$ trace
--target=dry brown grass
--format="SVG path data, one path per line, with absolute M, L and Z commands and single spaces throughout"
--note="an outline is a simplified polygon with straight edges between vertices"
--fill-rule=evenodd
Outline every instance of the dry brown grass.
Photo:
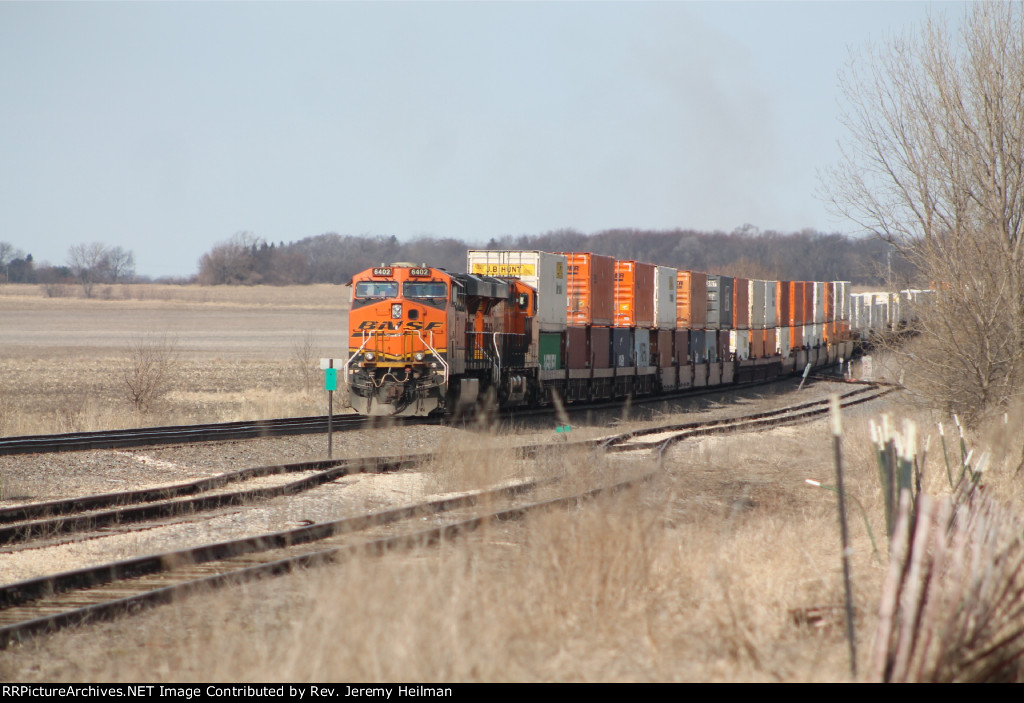
M 132 619 L 38 640 L 11 652 L 0 674 L 20 680 L 75 677 L 79 680 L 392 681 L 786 681 L 845 680 L 849 677 L 844 635 L 838 536 L 834 495 L 805 485 L 805 477 L 829 478 L 829 434 L 823 422 L 789 430 L 686 444 L 674 453 L 664 478 L 615 496 L 596 499 L 572 510 L 555 510 L 515 523 L 498 524 L 440 548 L 351 560 L 341 565 L 191 600 Z M 482 453 L 484 438 L 451 449 L 437 482 L 451 491 L 532 472 L 548 475 L 566 474 L 581 486 L 609 482 L 653 467 L 648 460 L 570 453 L 529 469 L 513 460 L 500 437 Z M 863 524 L 853 526 L 857 634 L 866 643 L 874 623 L 874 602 L 884 567 L 873 559 Z M 877 522 L 880 516 L 872 464 L 850 458 L 850 486 Z

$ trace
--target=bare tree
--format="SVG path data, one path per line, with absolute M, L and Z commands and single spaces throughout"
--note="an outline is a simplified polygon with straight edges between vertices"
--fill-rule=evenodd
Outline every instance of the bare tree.
M 0 241 L 0 282 L 6 282 L 10 280 L 9 266 L 13 261 L 23 256 L 20 250 L 16 248 L 12 243 Z
M 97 242 L 87 244 L 83 243 L 74 245 L 69 249 L 68 258 L 68 265 L 74 276 L 82 284 L 83 294 L 88 298 L 92 297 L 94 286 L 103 278 L 103 271 L 106 264 L 108 249 L 104 244 Z
M 219 243 L 199 259 L 198 283 L 205 285 L 232 284 L 255 284 L 261 282 L 256 269 L 257 254 L 261 245 L 266 246 L 266 241 L 248 232 L 235 233 L 231 239 Z
M 131 282 L 135 274 L 135 266 L 134 255 L 131 250 L 126 250 L 119 246 L 108 248 L 104 267 L 107 279 L 112 283 L 116 283 Z
M 124 352 L 126 358 L 122 368 L 122 373 L 127 398 L 139 412 L 146 412 L 170 390 L 173 384 L 178 360 L 180 356 L 180 348 L 177 338 L 164 334 L 159 336 L 153 335 L 133 338 Z
M 920 282 L 937 287 L 935 303 L 919 311 L 919 343 L 903 348 L 914 376 L 906 379 L 922 397 L 976 421 L 987 411 L 1006 404 L 1022 387 L 1024 376 L 1024 133 L 1024 14 L 1021 3 L 971 3 L 958 30 L 942 19 L 930 18 L 915 34 L 900 37 L 855 59 L 841 81 L 849 106 L 846 121 L 850 136 L 843 146 L 843 158 L 825 186 L 837 210 L 894 245 L 916 269 Z

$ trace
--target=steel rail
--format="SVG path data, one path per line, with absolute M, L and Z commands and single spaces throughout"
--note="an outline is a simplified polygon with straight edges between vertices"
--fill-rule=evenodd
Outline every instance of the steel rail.
M 307 417 L 159 427 L 151 427 L 46 435 L 31 435 L 0 438 L 0 455 L 25 454 L 144 446 L 285 436 L 299 434 L 309 434 L 327 431 L 328 415 Z M 372 428 L 380 419 L 351 416 L 334 415 L 334 430 L 342 431 Z M 390 424 L 406 424 L 432 422 L 427 418 L 388 418 Z
M 0 527 L 0 544 L 9 544 L 44 537 L 93 530 L 110 525 L 127 524 L 187 515 L 299 493 L 354 473 L 378 473 L 401 470 L 425 460 L 429 454 L 409 457 L 376 457 L 353 459 L 324 460 L 246 469 L 210 479 L 172 487 L 130 492 L 105 494 L 49 503 L 20 506 L 0 511 L 0 522 L 8 522 Z M 243 481 L 247 478 L 315 470 L 313 475 L 281 485 L 186 498 L 178 497 L 213 490 L 233 481 Z

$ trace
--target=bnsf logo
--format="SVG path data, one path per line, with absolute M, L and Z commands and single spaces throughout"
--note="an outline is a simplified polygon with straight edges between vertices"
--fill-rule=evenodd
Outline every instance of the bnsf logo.
M 360 331 L 396 331 L 401 329 L 412 330 L 421 330 L 428 331 L 442 328 L 444 323 L 440 322 L 435 322 L 425 323 L 421 321 L 371 321 L 362 321 L 356 329 Z

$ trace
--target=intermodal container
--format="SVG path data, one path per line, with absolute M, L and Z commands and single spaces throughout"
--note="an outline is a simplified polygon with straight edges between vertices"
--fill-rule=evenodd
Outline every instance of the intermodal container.
M 804 327 L 803 325 L 795 325 L 788 328 L 789 332 L 790 344 L 792 349 L 801 349 L 804 345 L 803 333 Z
M 765 329 L 764 352 L 764 356 L 767 357 L 777 355 L 777 328 L 773 327 Z
M 750 356 L 750 331 L 743 329 L 735 329 L 729 331 L 729 351 L 732 359 L 741 360 L 747 360 Z
M 767 282 L 762 280 L 751 280 L 749 284 L 750 318 L 750 329 L 755 329 L 762 330 L 766 327 L 767 297 Z
M 745 278 L 735 277 L 733 285 L 733 319 L 732 329 L 749 329 L 750 325 L 750 280 Z
M 614 294 L 615 308 L 614 325 L 618 327 L 652 327 L 654 320 L 655 265 L 634 261 L 616 261 L 615 263 L 615 285 Z
M 707 329 L 712 330 L 729 329 L 732 320 L 733 282 L 732 277 L 717 275 L 707 275 L 707 316 L 706 321 Z
M 695 329 L 704 329 L 707 321 L 707 274 L 700 272 L 678 271 L 677 276 L 676 299 L 676 320 L 678 328 Z
M 635 365 L 633 357 L 634 352 L 633 339 L 633 329 L 625 327 L 615 327 L 611 329 L 610 345 L 612 366 L 619 368 L 630 367 Z
M 775 353 L 787 359 L 791 356 L 792 348 L 790 341 L 790 327 L 783 326 L 776 329 L 776 344 Z
M 541 333 L 539 336 L 539 354 L 540 368 L 544 370 L 556 370 L 564 368 L 562 357 L 563 345 L 563 333 Z
M 566 333 L 566 355 L 567 369 L 585 369 L 590 367 L 591 354 L 589 328 L 580 326 L 568 326 Z
M 676 363 L 683 365 L 691 362 L 690 355 L 690 346 L 691 330 L 679 329 L 675 331 L 675 348 L 674 352 Z
M 822 324 L 825 320 L 825 282 L 814 281 L 810 283 L 812 294 L 812 315 L 811 324 Z
M 590 349 L 592 368 L 599 369 L 606 369 L 611 367 L 611 350 L 610 346 L 611 332 L 611 328 L 607 327 L 598 327 L 588 327 L 590 338 Z
M 656 335 L 652 335 L 652 355 L 657 361 L 657 365 L 661 368 L 666 368 L 672 365 L 676 355 L 673 346 L 675 334 L 675 330 L 658 330 Z
M 718 330 L 707 330 L 704 337 L 704 351 L 703 356 L 706 361 L 713 362 L 719 361 Z
M 803 310 L 802 317 L 804 325 L 812 324 L 814 319 L 814 300 L 815 286 L 814 282 L 810 282 L 804 281 L 803 283 Z
M 750 352 L 749 357 L 753 359 L 758 359 L 766 356 L 765 349 L 765 330 L 761 329 L 753 329 L 749 331 L 749 346 Z
M 654 328 L 666 330 L 672 330 L 676 328 L 677 302 L 676 304 L 677 269 L 663 266 L 655 266 L 654 313 Z
M 651 350 L 651 330 L 639 327 L 634 330 L 634 353 L 635 365 L 638 367 L 647 367 L 652 365 Z
M 792 281 L 776 281 L 776 327 L 782 327 L 789 326 L 792 313 L 791 295 L 792 295 Z
M 611 257 L 588 253 L 563 253 L 567 260 L 568 325 L 597 325 L 610 326 L 614 320 L 615 259 Z
M 707 335 L 712 333 L 699 329 L 690 330 L 689 348 L 689 352 L 688 356 L 693 363 L 702 363 L 707 362 L 705 339 Z
M 567 282 L 567 261 L 566 256 L 538 251 L 484 250 L 468 250 L 467 255 L 467 270 L 470 274 L 519 279 L 537 290 L 537 312 L 534 320 L 541 331 L 562 332 L 567 324 L 568 289 Z

